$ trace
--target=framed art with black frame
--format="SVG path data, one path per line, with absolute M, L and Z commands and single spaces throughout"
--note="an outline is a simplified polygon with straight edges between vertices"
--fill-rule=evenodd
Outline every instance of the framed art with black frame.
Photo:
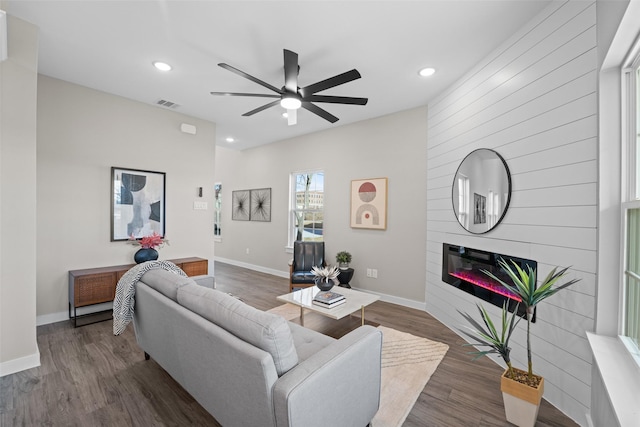
M 129 240 L 132 236 L 137 239 L 156 233 L 164 238 L 165 232 L 165 196 L 166 174 L 162 172 L 111 167 L 111 241 Z

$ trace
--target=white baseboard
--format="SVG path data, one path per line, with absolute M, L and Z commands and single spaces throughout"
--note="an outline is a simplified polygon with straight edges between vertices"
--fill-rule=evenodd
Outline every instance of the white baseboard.
M 64 312 L 53 313 L 42 315 L 36 316 L 36 326 L 40 326 L 58 322 L 66 320 L 69 320 L 69 316 L 67 311 L 62 311 Z
M 398 305 L 423 311 L 426 311 L 426 302 L 421 302 L 399 297 L 394 296 L 365 289 L 353 287 L 354 290 L 356 290 L 380 296 L 380 300 L 386 302 L 392 303 Z
M 269 274 L 276 276 L 285 278 L 289 278 L 289 271 L 281 271 L 251 264 L 225 258 L 215 257 L 215 260 L 224 263 L 237 266 L 264 273 Z M 215 270 L 214 275 L 215 277 Z
M 420 310 L 426 311 L 426 302 L 421 302 L 407 299 L 359 288 L 352 288 L 359 291 L 375 294 L 379 296 L 382 301 Z M 280 271 L 259 266 L 234 260 L 217 257 L 215 257 L 215 260 L 220 262 L 237 266 L 284 278 L 289 278 L 289 271 Z
M 41 353 L 37 352 L 33 354 L 16 359 L 5 362 L 0 363 L 0 377 L 40 366 L 40 354 Z
M 586 419 L 586 421 L 587 427 L 595 427 L 591 418 L 590 413 L 587 413 L 585 417 Z
M 70 320 L 68 311 L 64 311 L 60 312 L 41 315 L 37 316 L 36 321 L 36 326 L 40 326 L 53 323 Z M 112 309 L 114 303 L 110 302 L 106 302 L 108 303 L 103 303 L 85 307 L 79 307 L 76 309 L 76 313 L 79 317 L 83 315 Z

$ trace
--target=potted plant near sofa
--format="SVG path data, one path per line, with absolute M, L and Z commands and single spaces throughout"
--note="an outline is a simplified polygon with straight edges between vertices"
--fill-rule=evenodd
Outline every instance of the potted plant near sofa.
M 345 251 L 341 251 L 336 254 L 336 261 L 338 262 L 340 270 L 341 269 L 345 269 L 349 268 L 349 264 L 352 260 L 352 256 L 349 252 Z
M 465 333 L 477 341 L 477 345 L 491 347 L 486 351 L 476 352 L 477 357 L 490 353 L 498 353 L 505 361 L 508 367 L 502 375 L 501 380 L 501 387 L 507 420 L 512 423 L 521 427 L 533 427 L 536 421 L 540 403 L 544 389 L 544 378 L 533 373 L 530 333 L 532 317 L 537 304 L 561 290 L 579 281 L 579 279 L 572 279 L 558 286 L 558 281 L 566 275 L 568 268 L 559 269 L 555 267 L 536 288 L 537 271 L 528 265 L 526 271 L 512 260 L 512 265 L 500 258 L 499 265 L 514 283 L 506 283 L 501 279 L 485 269 L 483 272 L 506 288 L 520 299 L 519 304 L 524 305 L 527 324 L 527 352 L 528 370 L 524 371 L 511 367 L 508 344 L 512 333 L 517 324 L 513 319 L 513 313 L 510 321 L 506 322 L 507 314 L 507 306 L 503 304 L 502 317 L 502 333 L 498 335 L 488 314 L 484 309 L 480 308 L 480 313 L 485 326 L 473 320 L 469 315 L 460 313 L 475 329 L 473 334 Z

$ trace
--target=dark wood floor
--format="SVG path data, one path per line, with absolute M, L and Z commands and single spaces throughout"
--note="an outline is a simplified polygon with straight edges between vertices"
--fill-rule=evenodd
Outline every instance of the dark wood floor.
M 113 337 L 111 320 L 74 329 L 69 321 L 38 327 L 38 341 L 42 366 L 0 378 L 0 426 L 183 426 L 187 425 L 212 426 L 220 425 L 201 406 L 152 360 L 146 361 L 136 343 L 131 324 L 123 335 Z M 366 308 L 367 321 L 449 344 L 449 351 L 426 386 L 403 426 L 510 426 L 505 420 L 499 384 L 500 368 L 488 359 L 471 362 L 467 347 L 462 347 L 463 340 L 425 312 L 379 301 Z M 281 305 L 274 297 L 288 292 L 288 280 L 216 262 L 215 270 L 218 289 L 238 296 L 252 306 L 265 310 Z M 537 426 L 576 426 L 573 422 L 544 400 L 540 410 Z M 358 318 L 337 322 L 323 317 L 310 323 L 305 317 L 307 327 L 319 328 L 331 335 L 338 335 L 358 325 Z

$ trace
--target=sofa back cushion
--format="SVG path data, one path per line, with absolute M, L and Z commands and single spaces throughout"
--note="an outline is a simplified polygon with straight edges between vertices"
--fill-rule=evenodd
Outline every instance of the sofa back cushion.
M 188 284 L 193 284 L 195 283 L 191 278 L 179 275 L 163 269 L 157 268 L 148 271 L 141 276 L 140 280 L 155 290 L 161 293 L 172 300 L 177 301 L 177 293 L 179 288 Z
M 184 286 L 178 289 L 178 303 L 221 327 L 241 339 L 271 354 L 279 377 L 298 364 L 298 358 L 290 328 L 287 321 L 281 316 L 271 313 L 260 311 L 225 293 L 193 284 Z

